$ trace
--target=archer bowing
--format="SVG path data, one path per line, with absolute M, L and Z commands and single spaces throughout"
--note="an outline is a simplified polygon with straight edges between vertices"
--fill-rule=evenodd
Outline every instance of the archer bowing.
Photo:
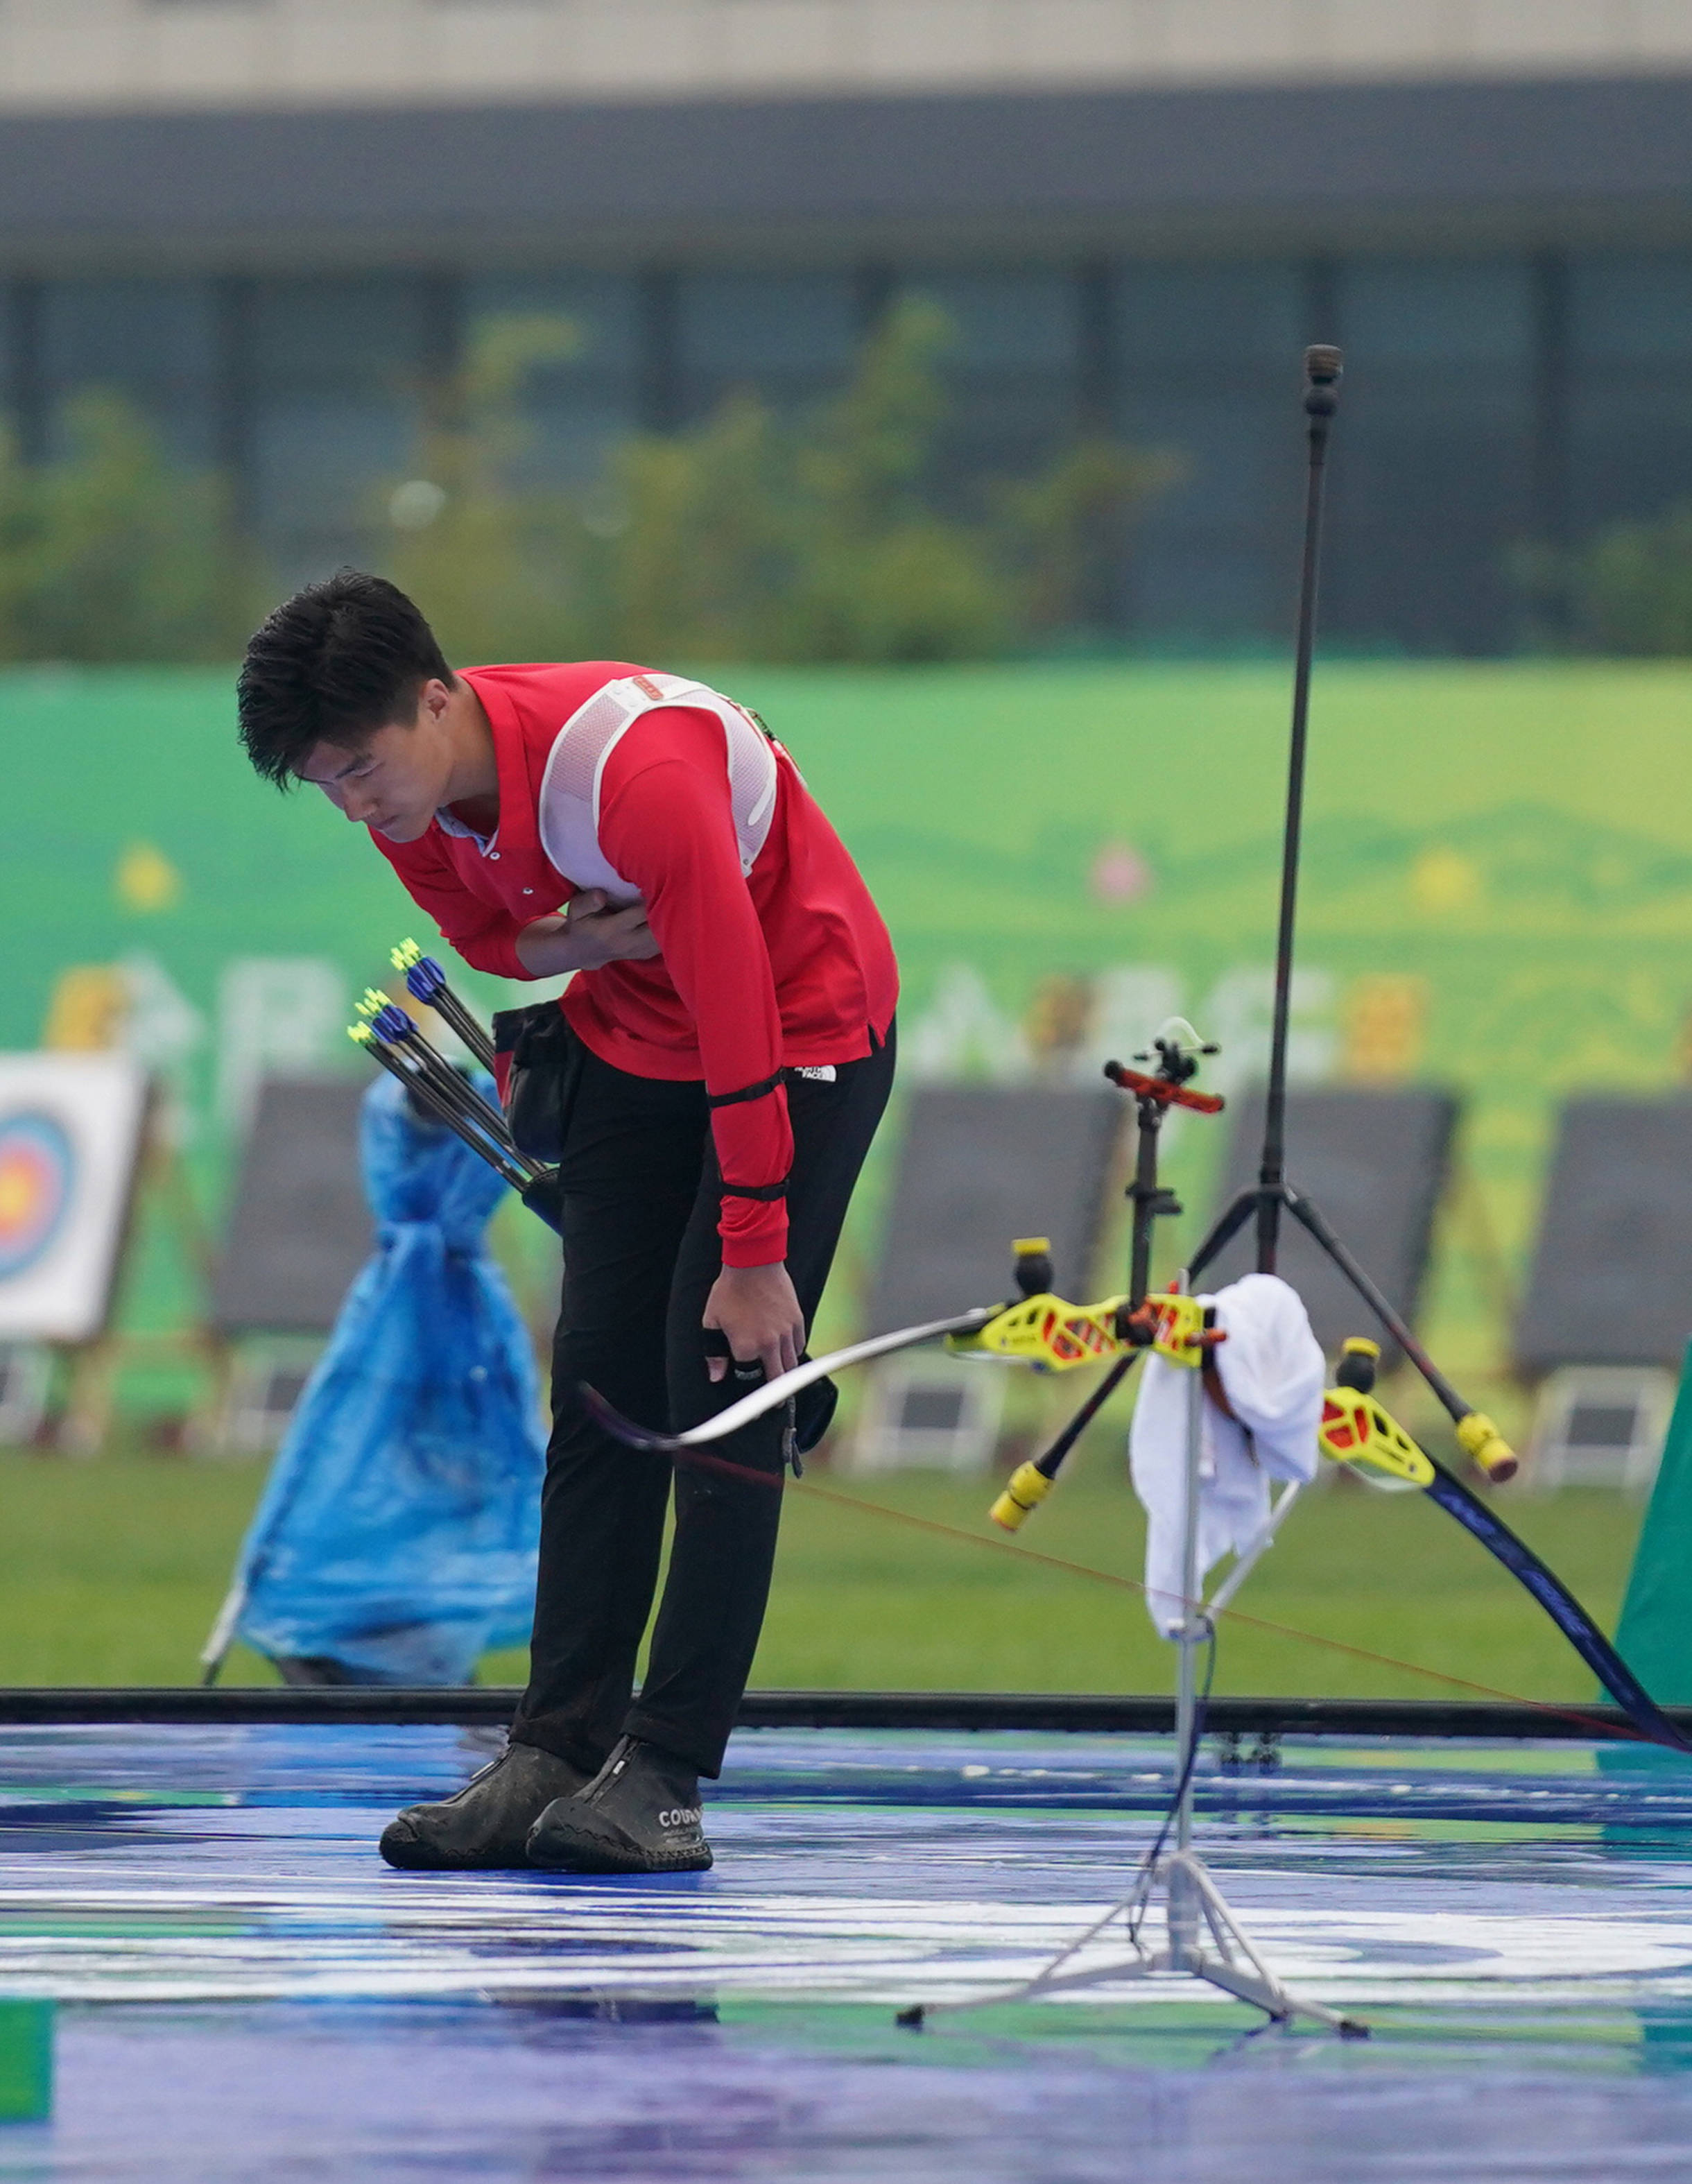
M 454 1797 L 401 1813 L 381 1838 L 389 1864 L 415 1868 L 552 1866 L 586 1871 L 695 1870 L 712 1863 L 699 1814 L 698 1777 L 715 1778 L 751 1666 L 766 1604 L 782 1496 L 766 1486 L 691 1466 L 674 1474 L 675 1538 L 640 1696 L 632 1699 L 637 1652 L 652 1607 L 672 1475 L 669 1458 L 615 1444 L 582 1414 L 573 1391 L 585 1379 L 641 1424 L 683 1429 L 744 1393 L 707 1341 L 772 1376 L 798 1362 L 893 1072 L 897 969 L 887 930 L 856 868 L 786 753 L 747 711 L 705 687 L 615 661 L 450 668 L 418 609 L 389 582 L 348 569 L 288 599 L 252 638 L 238 682 L 241 737 L 257 771 L 280 786 L 310 781 L 371 838 L 467 962 L 511 979 L 573 972 L 549 1039 L 533 1042 L 559 1115 L 565 1262 L 529 1681 L 503 1755 Z M 784 1419 L 780 1409 L 734 1434 L 721 1454 L 780 1479 Z

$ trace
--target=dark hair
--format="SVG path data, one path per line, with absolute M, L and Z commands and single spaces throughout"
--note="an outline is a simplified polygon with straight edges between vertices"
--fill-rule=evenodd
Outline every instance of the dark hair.
M 390 582 L 345 566 L 327 579 L 306 586 L 270 614 L 248 643 L 237 688 L 241 739 L 257 772 L 281 788 L 290 786 L 311 749 L 320 742 L 353 749 L 383 727 L 412 716 L 424 683 L 434 677 L 451 685 L 456 681 L 428 624 L 411 600 Z

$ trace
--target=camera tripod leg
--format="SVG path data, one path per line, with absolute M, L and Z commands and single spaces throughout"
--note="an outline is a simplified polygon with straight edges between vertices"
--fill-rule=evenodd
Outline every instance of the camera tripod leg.
M 1312 1201 L 1283 1182 L 1277 1185 L 1259 1185 L 1238 1195 L 1193 1256 L 1189 1276 L 1194 1282 L 1239 1231 L 1267 1195 L 1299 1223 L 1368 1307 L 1439 1401 L 1455 1424 L 1459 1440 L 1486 1475 L 1500 1483 L 1515 1475 L 1518 1462 L 1489 1418 L 1477 1412 L 1436 1365 L 1393 1305 Z
M 1222 1213 L 1190 1259 L 1187 1268 L 1189 1285 L 1196 1288 L 1199 1277 L 1227 1246 L 1256 1212 L 1261 1189 L 1255 1186 L 1240 1193 Z
M 1311 1202 L 1288 1188 L 1284 1194 L 1287 1207 L 1371 1308 L 1453 1419 L 1458 1440 L 1477 1465 L 1493 1481 L 1501 1484 L 1516 1475 L 1519 1461 L 1489 1418 L 1474 1409 L 1442 1373 L 1364 1269 Z
M 1174 1852 L 1145 1873 L 1133 1894 L 1031 1979 L 1015 1986 L 959 2002 L 920 2006 L 900 2014 L 899 2023 L 914 2029 L 933 2017 L 1008 2002 L 1025 2002 L 1095 1986 L 1128 1984 L 1174 1975 L 1194 1978 L 1262 2011 L 1272 2021 L 1284 2024 L 1302 2017 L 1351 2039 L 1368 2037 L 1367 2024 L 1339 2014 L 1287 1987 L 1269 1969 L 1238 1924 L 1197 1852 Z M 1110 1924 L 1128 1914 L 1132 1956 L 1074 1970 L 1064 1970 L 1088 1943 L 1105 1941 Z M 1166 1946 L 1148 1951 L 1138 1939 L 1138 1920 L 1160 1894 L 1169 1929 Z
M 1288 1187 L 1284 1195 L 1286 1207 L 1339 1270 L 1387 1330 L 1454 1418 L 1466 1417 L 1471 1407 L 1435 1365 L 1398 1312 L 1312 1201 Z
M 1193 1969 L 1193 1975 L 1264 2011 L 1275 2023 L 1288 2024 L 1299 2018 L 1307 2018 L 1349 2039 L 1368 2038 L 1371 2028 L 1361 2020 L 1348 2018 L 1286 1988 L 1277 1980 L 1244 1970 L 1200 1952 Z
M 1350 2038 L 1367 2037 L 1369 2028 L 1361 2021 L 1344 2016 L 1291 1991 L 1268 1969 L 1237 1921 L 1203 1863 L 1194 1856 L 1188 1860 L 1188 1877 L 1220 1956 L 1196 1950 L 1190 1968 L 1194 1975 L 1263 2009 L 1280 2023 L 1304 2015 Z

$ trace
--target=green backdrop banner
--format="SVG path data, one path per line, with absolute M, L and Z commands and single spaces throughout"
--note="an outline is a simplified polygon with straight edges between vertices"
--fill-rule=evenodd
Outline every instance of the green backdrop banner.
M 1692 774 L 1684 753 L 1692 668 L 1685 664 L 1406 665 L 1327 664 L 1316 677 L 1294 1061 L 1305 1073 L 1422 1079 L 1464 1091 L 1463 1172 L 1479 1189 L 1455 1208 L 1433 1316 L 1454 1367 L 1497 1357 L 1559 1100 L 1596 1087 L 1665 1088 L 1684 1078 L 1692 976 Z M 1224 1044 L 1222 1088 L 1249 1079 L 1264 1056 L 1288 695 L 1282 666 L 1077 664 L 898 671 L 709 670 L 781 733 L 860 858 L 892 922 L 904 967 L 905 1074 L 1085 1074 L 1177 1007 Z M 35 1045 L 53 1005 L 71 1017 L 97 1001 L 100 980 L 64 983 L 75 967 L 118 965 L 134 1042 L 168 1077 L 208 1200 L 261 1070 L 354 1066 L 342 1032 L 347 1006 L 405 933 L 433 938 L 368 844 L 310 792 L 281 799 L 249 775 L 234 739 L 231 675 L 39 671 L 3 678 L 9 777 L 0 879 L 8 975 L 0 989 L 0 1045 Z M 1222 1133 L 1184 1131 L 1171 1152 L 1199 1216 Z M 507 998 L 491 981 L 464 981 L 484 1007 Z

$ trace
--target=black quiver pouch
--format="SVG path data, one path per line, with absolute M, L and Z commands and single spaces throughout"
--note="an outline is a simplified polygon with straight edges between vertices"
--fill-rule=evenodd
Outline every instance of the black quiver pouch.
M 512 1139 L 522 1152 L 551 1167 L 561 1160 L 583 1061 L 583 1050 L 555 1000 L 493 1013 L 492 1026 L 504 1106 Z

